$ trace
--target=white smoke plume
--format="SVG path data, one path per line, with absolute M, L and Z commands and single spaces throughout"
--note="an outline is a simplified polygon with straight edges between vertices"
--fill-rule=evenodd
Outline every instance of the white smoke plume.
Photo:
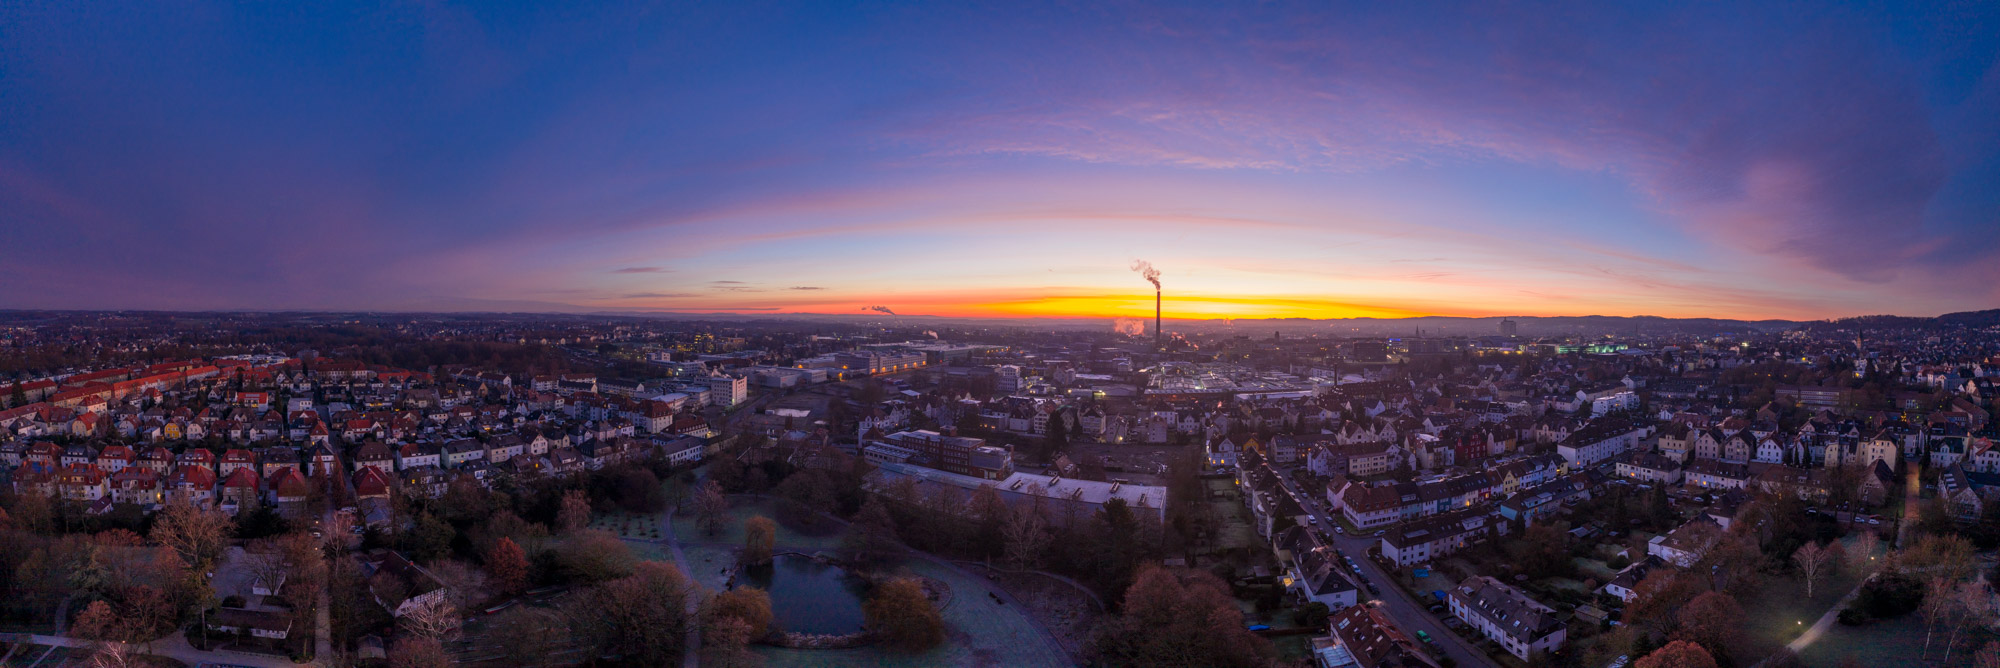
M 1144 260 L 1135 260 L 1131 268 L 1133 271 L 1138 272 L 1147 280 L 1152 283 L 1157 290 L 1161 289 L 1161 284 L 1160 279 L 1161 273 L 1148 262 Z
M 1145 324 L 1142 320 L 1130 319 L 1118 319 L 1114 321 L 1114 331 L 1120 334 L 1134 337 L 1143 336 L 1145 332 Z

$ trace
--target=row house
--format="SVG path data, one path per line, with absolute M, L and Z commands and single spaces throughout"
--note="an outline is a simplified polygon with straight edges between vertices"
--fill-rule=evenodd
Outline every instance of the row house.
M 138 452 L 134 452 L 127 446 L 104 446 L 104 452 L 98 452 L 98 468 L 102 468 L 106 474 L 114 474 L 138 464 Z
M 372 467 L 385 472 L 394 472 L 396 465 L 396 457 L 388 445 L 380 441 L 368 441 L 357 447 L 351 455 L 353 470 L 358 473 L 364 469 Z
M 392 470 L 404 470 L 428 467 L 436 468 L 443 465 L 441 448 L 426 443 L 407 443 L 400 446 L 397 451 L 395 465 Z
M 1554 454 L 1541 454 L 1511 460 L 1504 463 L 1489 466 L 1488 469 L 1498 481 L 1494 495 L 1504 498 L 1515 494 L 1524 489 L 1537 486 L 1567 475 L 1570 470 L 1568 462 Z
M 1748 485 L 1752 475 L 1748 464 L 1705 459 L 1698 459 L 1687 464 L 1684 473 L 1685 484 L 1708 489 L 1743 489 Z
M 217 479 L 212 469 L 194 465 L 183 465 L 177 467 L 172 474 L 166 479 L 165 492 L 168 503 L 184 503 L 197 508 L 211 508 L 215 504 Z
M 1504 532 L 1506 524 L 1493 521 L 1487 508 L 1475 507 L 1405 523 L 1388 531 L 1380 540 L 1380 551 L 1383 557 L 1400 566 L 1413 566 L 1460 551 L 1482 540 L 1496 531 Z
M 261 476 L 268 479 L 283 469 L 302 470 L 302 463 L 299 453 L 296 448 L 285 446 L 274 446 L 259 450 L 257 457 L 261 463 Z
M 1531 598 L 1525 593 L 1488 576 L 1473 576 L 1446 592 L 1450 612 L 1519 659 L 1527 662 L 1531 656 L 1544 656 L 1562 646 L 1566 638 L 1566 624 L 1553 609 Z
M 1582 473 L 1525 489 L 1499 503 L 1497 512 L 1506 519 L 1521 522 L 1525 525 L 1532 525 L 1539 519 L 1565 512 L 1568 507 L 1591 497 L 1589 486 L 1579 479 Z
M 1315 438 L 1306 450 L 1307 468 L 1317 475 L 1326 476 L 1340 475 L 1361 476 L 1370 476 L 1383 474 L 1393 470 L 1401 463 L 1401 449 L 1391 442 L 1381 441 L 1346 443 Z M 1274 437 L 1273 442 L 1291 441 L 1291 437 L 1281 435 Z
M 1824 502 L 1829 497 L 1828 474 L 1827 469 L 1815 468 L 1801 468 L 1779 465 L 1768 465 L 1753 474 L 1752 479 L 1755 488 L 1769 494 L 1793 496 L 1810 503 Z
M 403 469 L 397 473 L 401 489 L 407 494 L 422 498 L 439 498 L 447 491 L 451 477 L 447 472 L 437 466 L 420 466 Z
M 511 433 L 494 436 L 486 444 L 487 451 L 485 459 L 496 464 L 504 463 L 515 457 L 526 454 L 526 444 L 520 436 Z
M 1557 453 L 1572 465 L 1586 466 L 1607 460 L 1622 452 L 1635 449 L 1639 442 L 1649 434 L 1650 428 L 1627 419 L 1614 417 L 1595 421 L 1565 437 L 1558 445 Z
M 60 456 L 59 465 L 63 467 L 74 465 L 87 465 L 94 464 L 98 455 L 97 449 L 88 445 L 76 444 L 64 448 Z
M 111 495 L 107 475 L 89 463 L 67 464 L 56 472 L 56 484 L 57 492 L 61 499 L 83 504 L 94 503 Z
M 1720 428 L 1711 428 L 1695 432 L 1689 444 L 1694 459 L 1707 460 L 1716 460 L 1731 463 L 1746 463 L 1750 461 L 1756 448 L 1754 444 L 1756 437 L 1746 431 L 1727 432 Z
M 109 483 L 110 492 L 115 503 L 125 503 L 143 506 L 159 505 L 165 502 L 162 477 L 152 469 L 137 466 L 125 468 L 111 475 Z
M 1366 530 L 1387 526 L 1402 520 L 1402 498 L 1392 486 L 1373 487 L 1357 482 L 1347 482 L 1336 494 L 1330 487 L 1329 502 L 1356 528 Z
M 1844 466 L 1871 467 L 1874 462 L 1881 461 L 1893 469 L 1898 466 L 1901 449 L 1899 440 L 1886 430 L 1879 430 L 1857 441 L 1837 443 L 1826 448 L 1823 454 L 1825 465 L 1830 468 Z
M 245 466 L 233 469 L 223 477 L 218 494 L 220 506 L 224 511 L 233 514 L 252 510 L 260 506 L 263 489 L 262 480 L 254 466 Z
M 486 448 L 477 441 L 472 439 L 457 439 L 444 444 L 442 451 L 442 460 L 444 468 L 457 468 L 475 460 L 483 460 L 486 456 Z
M 1624 453 L 1613 459 L 1616 477 L 1623 479 L 1655 484 L 1670 485 L 1678 484 L 1682 480 L 1683 472 L 1681 464 L 1677 461 L 1657 452 L 1634 451 Z
M 577 450 L 584 460 L 586 467 L 590 470 L 599 470 L 606 467 L 634 459 L 640 453 L 632 440 L 625 438 L 595 440 L 579 446 Z
M 226 479 L 236 471 L 246 469 L 255 474 L 259 468 L 255 455 L 247 450 L 233 448 L 225 451 L 218 461 L 217 468 L 218 474 Z
M 194 466 L 206 469 L 212 473 L 216 472 L 216 457 L 214 453 L 208 450 L 200 448 L 189 448 L 184 450 L 175 457 L 173 464 L 175 468 Z

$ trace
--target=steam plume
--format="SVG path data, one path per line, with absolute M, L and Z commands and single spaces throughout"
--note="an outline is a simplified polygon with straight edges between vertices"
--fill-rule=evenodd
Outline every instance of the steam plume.
M 885 306 L 867 306 L 860 309 L 866 311 L 872 311 L 894 316 L 898 315 L 892 310 Z
M 1143 335 L 1145 328 L 1142 320 L 1130 319 L 1117 319 L 1114 323 L 1114 329 L 1117 333 L 1129 336 L 1137 337 Z
M 1161 273 L 1148 262 L 1144 260 L 1135 260 L 1131 268 L 1132 270 L 1140 273 L 1143 277 L 1154 285 L 1157 290 L 1161 289 L 1160 277 Z

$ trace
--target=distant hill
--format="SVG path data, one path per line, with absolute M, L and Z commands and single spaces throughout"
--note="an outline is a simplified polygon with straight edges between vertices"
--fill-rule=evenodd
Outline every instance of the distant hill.
M 1852 330 L 1929 329 L 1963 327 L 1973 329 L 2000 326 L 2000 309 L 1985 310 L 1949 313 L 1932 318 L 1884 315 L 1874 315 L 1806 323 L 1804 327 L 1817 331 Z

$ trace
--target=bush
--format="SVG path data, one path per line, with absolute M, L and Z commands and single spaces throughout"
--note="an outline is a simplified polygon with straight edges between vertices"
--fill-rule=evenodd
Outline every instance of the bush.
M 1840 624 L 1850 626 L 1858 626 L 1867 624 L 1873 621 L 1866 612 L 1861 611 L 1855 604 L 1851 604 L 1847 607 L 1842 609 L 1837 616 L 1837 620 Z
M 1918 608 L 1924 596 L 1924 585 L 1919 581 L 1899 575 L 1882 575 L 1866 583 L 1850 608 L 1857 609 L 1868 618 L 1887 619 L 1909 614 Z

